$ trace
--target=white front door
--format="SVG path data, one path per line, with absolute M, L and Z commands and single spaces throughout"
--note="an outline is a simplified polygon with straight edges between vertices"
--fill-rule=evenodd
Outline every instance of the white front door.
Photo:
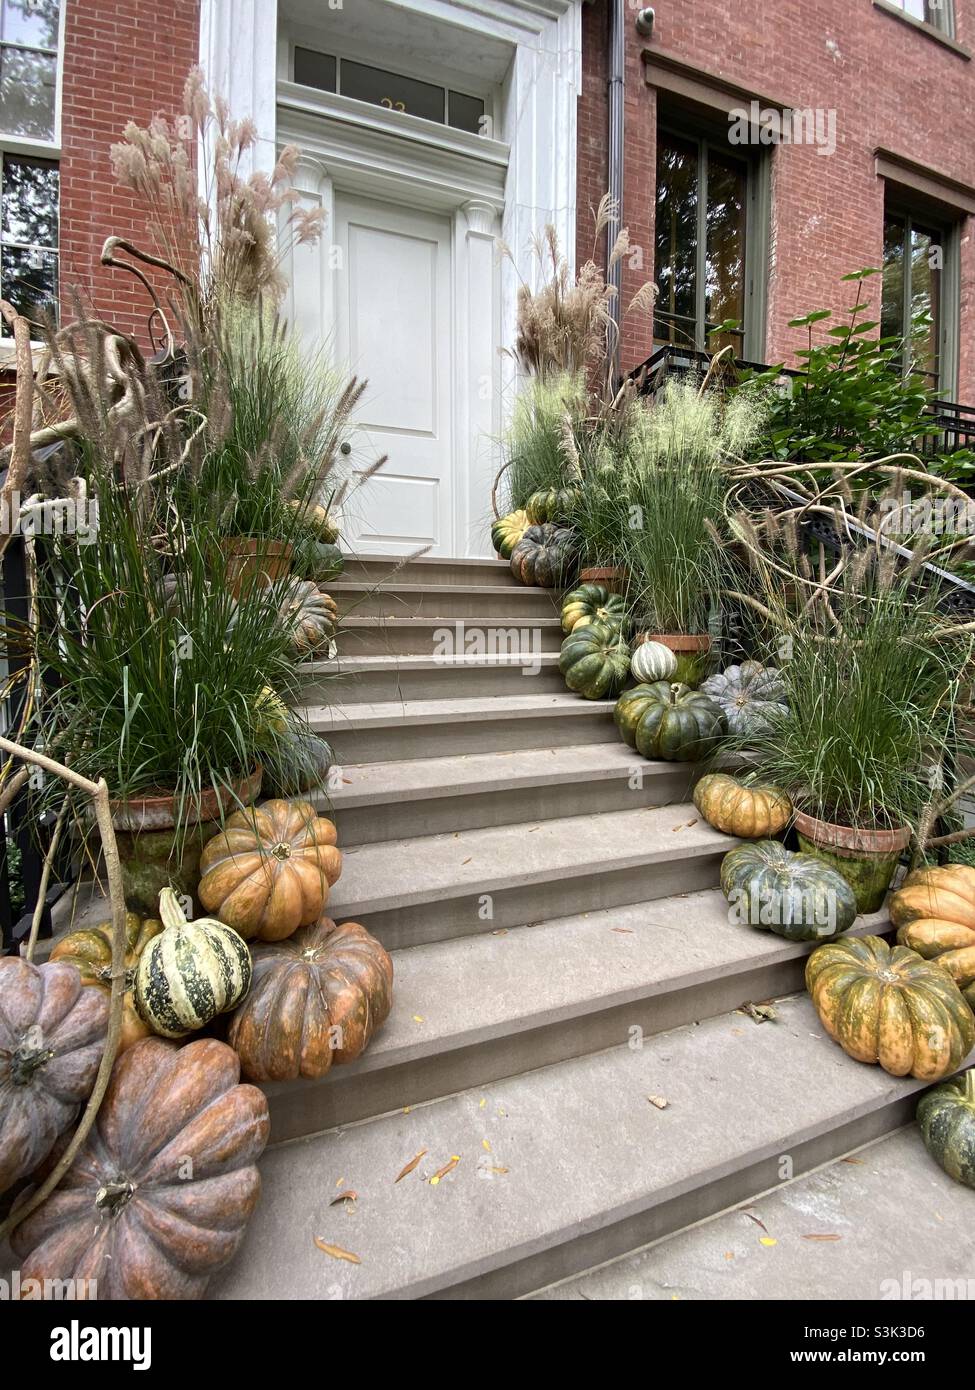
M 334 277 L 337 362 L 369 382 L 357 414 L 356 476 L 380 453 L 390 456 L 384 467 L 360 486 L 353 486 L 344 509 L 343 534 L 358 554 L 402 555 L 427 545 L 431 555 L 455 555 L 454 506 L 451 472 L 451 379 L 453 315 L 451 300 L 451 225 L 448 218 L 335 192 L 334 242 L 339 249 L 339 267 Z

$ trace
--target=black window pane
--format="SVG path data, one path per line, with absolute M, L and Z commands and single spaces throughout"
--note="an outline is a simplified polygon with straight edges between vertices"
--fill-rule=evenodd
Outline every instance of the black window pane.
M 448 92 L 448 124 L 454 128 L 480 134 L 482 120 L 485 110 L 485 105 L 482 99 L 472 97 L 453 91 Z
M 4 157 L 2 168 L 2 218 L 0 224 L 3 241 L 58 248 L 59 165 L 51 161 L 30 160 L 8 155 Z
M 443 124 L 445 117 L 445 90 L 437 86 L 343 59 L 340 78 L 342 95 L 358 100 L 404 112 Z
M 905 268 L 904 252 L 905 248 L 906 224 L 902 219 L 887 216 L 884 225 L 884 245 L 881 314 L 881 335 L 887 337 L 901 337 L 903 333 L 903 323 Z
M 54 139 L 55 90 L 56 86 L 56 60 L 54 56 L 12 48 L 2 48 L 0 52 L 0 128 L 4 133 L 47 140 Z
M 38 47 L 56 48 L 58 41 L 59 19 L 59 0 L 3 0 L 0 33 L 4 41 Z
M 329 92 L 336 92 L 336 61 L 335 56 L 296 46 L 294 53 L 294 82 Z
M 936 380 L 939 371 L 940 309 L 940 289 L 942 248 L 938 234 L 912 226 L 911 241 L 911 288 L 912 362 L 916 370 Z
M 741 164 L 710 153 L 708 163 L 706 221 L 706 319 L 712 325 L 732 320 L 740 324 L 744 318 L 746 174 Z M 713 341 L 709 346 L 718 347 L 731 340 L 723 338 L 720 343 Z
M 697 232 L 699 163 L 696 145 L 662 134 L 658 143 L 656 176 L 655 248 L 655 276 L 658 293 L 656 309 L 662 340 L 692 345 L 695 341 Z
M 46 318 L 45 310 L 55 312 L 57 292 L 57 256 L 55 252 L 33 251 L 4 247 L 0 251 L 0 293 L 21 314 L 35 322 L 44 323 Z M 3 321 L 3 336 L 10 336 L 10 330 Z

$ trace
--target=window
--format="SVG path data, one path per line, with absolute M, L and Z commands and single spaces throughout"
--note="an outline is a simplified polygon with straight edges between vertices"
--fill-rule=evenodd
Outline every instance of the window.
M 905 211 L 889 210 L 885 213 L 881 327 L 881 335 L 901 338 L 906 346 L 901 368 L 922 377 L 926 386 L 938 391 L 952 391 L 954 348 L 948 326 L 951 318 L 945 280 L 951 281 L 955 242 L 945 229 Z
M 293 75 L 295 82 L 419 117 L 476 134 L 481 132 L 485 111 L 485 100 L 446 87 L 347 59 L 296 46 L 294 50 Z
M 59 168 L 56 159 L 58 135 L 57 83 L 62 10 L 61 0 L 0 0 L 0 294 L 31 321 L 38 322 L 46 311 L 56 310 L 58 293 Z M 10 337 L 11 329 L 2 321 L 0 335 Z
M 656 183 L 655 239 L 655 274 L 657 290 L 654 329 L 654 342 L 701 349 L 733 344 L 736 356 L 744 356 L 750 282 L 747 266 L 751 236 L 749 212 L 752 176 L 749 160 L 734 156 L 712 142 L 661 131 L 658 136 Z M 711 330 L 729 320 L 743 326 L 707 339 Z
M 907 17 L 932 26 L 950 37 L 954 35 L 953 9 L 952 0 L 884 0 L 887 4 L 904 12 Z

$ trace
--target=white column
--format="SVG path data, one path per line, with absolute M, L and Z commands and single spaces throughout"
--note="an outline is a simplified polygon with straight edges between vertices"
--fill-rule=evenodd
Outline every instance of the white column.
M 457 308 L 455 362 L 454 456 L 452 473 L 455 491 L 455 554 L 491 557 L 489 502 L 491 486 L 498 466 L 496 441 L 500 419 L 501 360 L 498 352 L 499 332 L 498 257 L 499 209 L 487 201 L 471 200 L 462 205 L 454 220 L 455 297 Z
M 335 226 L 333 185 L 325 164 L 313 157 L 301 156 L 293 184 L 301 195 L 301 204 L 306 207 L 321 208 L 325 215 L 321 238 L 317 244 L 306 244 L 292 248 L 286 270 L 289 283 L 284 310 L 302 340 L 311 349 L 330 348 L 334 324 Z
M 222 96 L 227 100 L 233 118 L 251 117 L 257 125 L 258 139 L 246 162 L 242 161 L 241 171 L 246 176 L 256 169 L 271 170 L 276 162 L 277 0 L 201 0 L 199 62 L 205 74 L 211 97 Z

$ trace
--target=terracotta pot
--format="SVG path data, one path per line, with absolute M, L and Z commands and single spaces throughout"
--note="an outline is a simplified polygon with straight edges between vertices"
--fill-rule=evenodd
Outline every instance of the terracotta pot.
M 801 850 L 814 855 L 838 871 L 850 884 L 856 894 L 858 909 L 862 914 L 879 910 L 887 893 L 901 854 L 910 842 L 912 832 L 907 826 L 894 830 L 857 829 L 821 820 L 798 810 L 793 819 Z
M 239 596 L 243 590 L 255 584 L 263 587 L 286 578 L 290 572 L 294 549 L 290 543 L 262 538 L 235 536 L 221 539 L 220 546 L 226 560 L 226 576 L 229 589 L 235 596 Z
M 673 651 L 677 659 L 676 680 L 691 686 L 697 685 L 708 674 L 713 640 L 710 634 L 660 634 L 643 631 L 637 634 L 634 640 L 634 646 L 650 641 L 660 643 Z
M 578 584 L 591 583 L 601 584 L 610 592 L 621 596 L 625 594 L 629 577 L 627 571 L 621 567 L 589 567 L 581 570 L 578 576 Z
M 263 768 L 259 768 L 219 794 L 213 787 L 203 792 L 197 804 L 183 812 L 183 827 L 177 832 L 175 798 L 172 792 L 110 803 L 119 851 L 126 902 L 130 908 L 152 916 L 158 915 L 158 898 L 163 887 L 170 886 L 181 896 L 193 899 L 199 880 L 199 863 L 204 846 L 221 829 L 221 814 L 228 814 L 256 800 L 261 791 Z M 194 913 L 200 915 L 200 904 L 194 901 Z

